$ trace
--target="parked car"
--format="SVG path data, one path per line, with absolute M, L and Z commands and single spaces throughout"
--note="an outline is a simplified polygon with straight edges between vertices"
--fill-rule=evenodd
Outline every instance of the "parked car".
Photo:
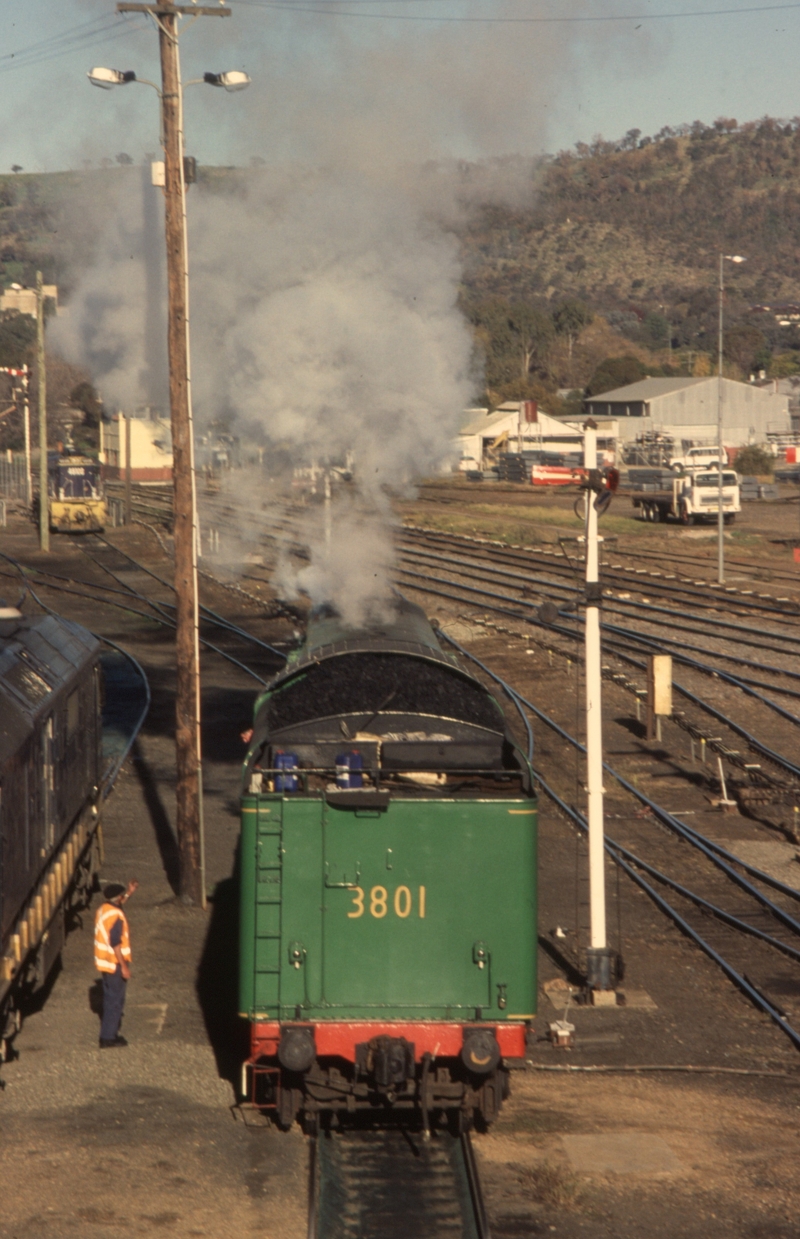
M 720 460 L 719 449 L 715 446 L 693 446 L 683 455 L 671 458 L 670 468 L 677 472 L 689 469 L 699 468 L 704 469 L 717 466 Z M 722 463 L 724 467 L 729 464 L 727 452 L 723 446 L 722 450 Z

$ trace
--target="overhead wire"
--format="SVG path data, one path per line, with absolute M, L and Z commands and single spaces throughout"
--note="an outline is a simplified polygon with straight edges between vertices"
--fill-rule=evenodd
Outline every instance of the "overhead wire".
M 137 14 L 130 18 L 120 15 L 113 15 L 98 24 L 97 20 L 39 41 L 17 51 L 0 55 L 0 74 L 35 66 L 64 55 L 117 39 L 145 27 Z M 94 24 L 95 29 L 83 29 Z M 119 16 L 125 19 L 120 23 Z
M 327 0 L 318 0 L 314 5 L 293 3 L 289 0 L 235 0 L 241 6 L 336 16 L 383 20 L 431 23 L 568 25 L 643 22 L 691 19 L 706 17 L 724 17 L 800 9 L 800 3 L 795 3 L 672 12 L 621 14 L 500 17 L 454 16 L 352 12 L 332 7 L 338 3 L 358 4 L 395 3 L 399 0 Z

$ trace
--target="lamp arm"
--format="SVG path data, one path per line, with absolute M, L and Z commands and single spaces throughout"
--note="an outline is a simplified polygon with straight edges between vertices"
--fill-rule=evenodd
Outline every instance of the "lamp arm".
M 141 84 L 152 87 L 161 99 L 162 93 L 157 84 L 148 80 L 137 77 L 133 80 L 138 84 Z

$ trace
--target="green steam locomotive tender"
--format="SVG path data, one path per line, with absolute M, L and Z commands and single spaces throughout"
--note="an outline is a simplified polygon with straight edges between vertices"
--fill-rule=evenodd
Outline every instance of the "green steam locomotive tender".
M 522 1059 L 536 996 L 536 807 L 530 765 L 508 729 L 498 701 L 443 649 L 422 610 L 399 598 L 391 622 L 365 630 L 349 630 L 329 608 L 312 616 L 305 643 L 256 702 L 253 738 L 244 768 L 241 820 L 240 1013 L 250 1023 L 250 1054 L 243 1069 L 243 1096 L 288 1127 L 300 1113 L 313 1130 L 321 1113 L 389 1109 L 413 1111 L 426 1129 L 434 1119 L 467 1129 L 477 1113 L 491 1122 L 508 1090 L 508 1059 Z

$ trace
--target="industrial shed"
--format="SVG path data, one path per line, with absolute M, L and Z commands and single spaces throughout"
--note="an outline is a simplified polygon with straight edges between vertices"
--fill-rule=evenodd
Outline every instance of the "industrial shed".
M 587 414 L 595 418 L 615 418 L 618 422 L 620 439 L 625 442 L 659 433 L 672 436 L 676 443 L 692 444 L 715 440 L 718 414 L 719 379 L 715 376 L 704 378 L 651 378 L 589 398 L 585 404 Z M 723 444 L 733 447 L 767 442 L 770 437 L 790 433 L 791 425 L 787 396 L 779 393 L 772 387 L 766 388 L 722 378 Z

